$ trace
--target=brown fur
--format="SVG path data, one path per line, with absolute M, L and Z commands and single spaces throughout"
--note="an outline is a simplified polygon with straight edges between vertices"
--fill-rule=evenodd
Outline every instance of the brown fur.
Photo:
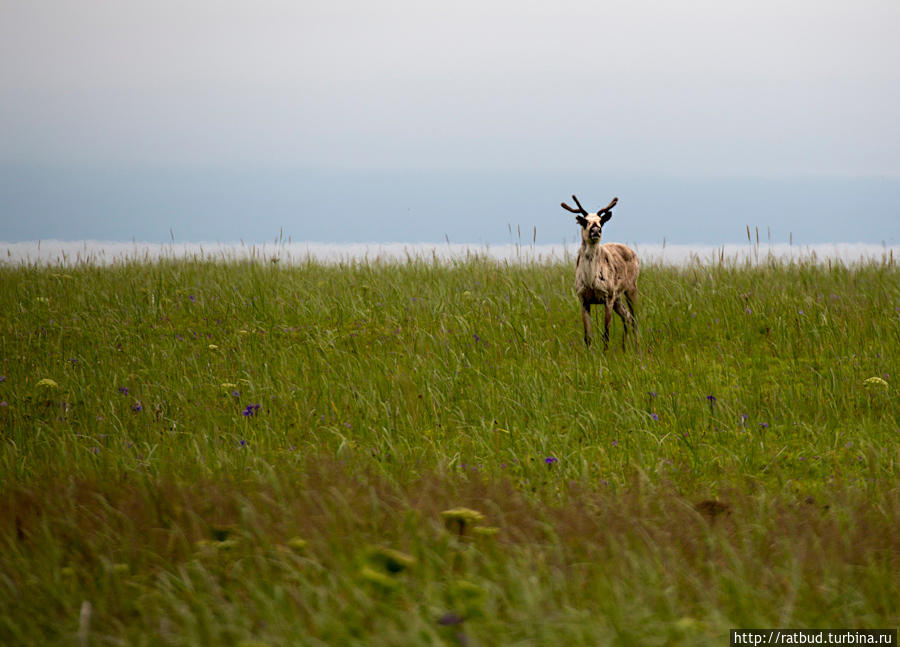
M 602 224 L 610 218 L 608 213 L 603 219 L 597 214 L 587 214 L 587 218 L 579 216 L 578 220 L 582 227 L 582 244 L 577 257 L 575 289 L 581 303 L 585 343 L 589 348 L 592 342 L 590 309 L 593 304 L 604 305 L 604 349 L 608 348 L 610 323 L 613 311 L 622 319 L 625 329 L 623 340 L 624 350 L 630 327 L 637 347 L 637 328 L 634 307 L 637 296 L 637 282 L 639 271 L 639 264 L 636 252 L 621 243 L 600 243 Z

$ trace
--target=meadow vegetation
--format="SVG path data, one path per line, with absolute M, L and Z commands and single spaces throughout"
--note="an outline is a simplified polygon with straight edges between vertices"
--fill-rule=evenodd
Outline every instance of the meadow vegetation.
M 181 261 L 97 265 L 0 267 L 0 644 L 33 645 L 723 645 L 731 628 L 896 628 L 900 622 L 900 416 L 900 270 L 891 263 L 720 263 L 642 267 L 638 303 L 641 351 L 622 351 L 617 319 L 608 353 L 584 347 L 571 263 L 505 263 L 472 257 L 464 261 L 305 263 Z

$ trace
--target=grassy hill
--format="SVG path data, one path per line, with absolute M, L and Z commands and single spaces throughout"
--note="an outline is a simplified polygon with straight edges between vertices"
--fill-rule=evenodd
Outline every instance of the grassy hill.
M 462 262 L 303 264 L 185 261 L 57 268 L 0 267 L 0 644 L 393 645 L 723 644 L 731 627 L 896 627 L 900 622 L 900 536 L 896 531 L 900 510 L 900 270 L 894 265 L 801 264 L 644 266 L 640 281 L 640 352 L 623 351 L 617 318 L 610 351 L 585 350 L 570 264 L 507 264 L 475 258 Z

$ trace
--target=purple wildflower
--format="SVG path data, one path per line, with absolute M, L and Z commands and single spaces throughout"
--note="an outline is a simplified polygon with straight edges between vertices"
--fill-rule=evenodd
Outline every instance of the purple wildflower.
M 241 447 L 245 447 L 247 444 L 246 440 L 242 439 L 240 441 L 240 445 Z
M 545 458 L 545 464 L 550 465 L 551 465 L 558 462 L 558 458 L 551 456 L 549 456 Z
M 759 422 L 759 427 L 764 429 L 769 427 L 769 424 L 766 422 L 761 422 L 760 424 Z
M 6 377 L 5 375 L 0 375 L 0 383 L 5 382 L 7 378 Z
M 260 404 L 248 404 L 242 413 L 243 416 L 248 417 L 256 416 L 260 408 Z
M 659 418 L 658 414 L 654 413 L 651 413 L 650 416 L 653 421 L 658 421 L 659 419 Z
M 447 612 L 440 617 L 437 621 L 439 625 L 447 626 L 451 626 L 458 625 L 464 622 L 464 618 L 461 616 L 453 612 Z
M 128 387 L 124 386 L 120 387 L 118 389 L 119 392 L 125 395 L 128 395 L 129 392 Z
M 716 402 L 717 401 L 715 396 L 713 395 L 709 395 L 705 398 L 712 404 L 710 405 L 714 405 Z
M 131 407 L 132 411 L 136 413 L 142 411 L 143 408 L 141 403 L 140 402 L 136 402 Z
M 618 441 L 617 440 L 613 440 L 612 442 L 612 446 L 615 447 L 619 446 L 618 445 Z

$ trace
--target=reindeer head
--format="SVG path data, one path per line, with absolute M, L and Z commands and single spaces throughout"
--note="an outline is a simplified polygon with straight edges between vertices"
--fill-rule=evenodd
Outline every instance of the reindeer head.
M 588 213 L 582 206 L 575 195 L 571 196 L 578 208 L 573 208 L 563 202 L 561 205 L 564 209 L 576 214 L 576 220 L 582 228 L 582 241 L 589 244 L 598 242 L 602 236 L 602 227 L 612 216 L 612 208 L 617 204 L 618 198 L 614 197 L 608 205 L 594 213 Z

